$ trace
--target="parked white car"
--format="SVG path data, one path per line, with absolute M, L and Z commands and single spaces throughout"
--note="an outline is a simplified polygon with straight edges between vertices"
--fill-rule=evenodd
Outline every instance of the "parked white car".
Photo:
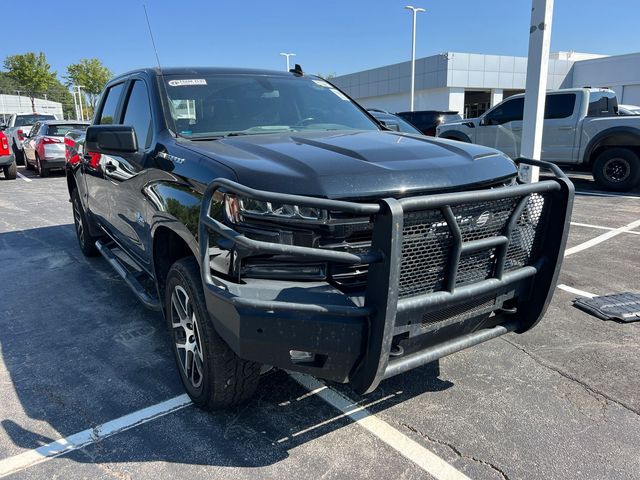
M 618 115 L 618 105 L 615 93 L 607 89 L 581 88 L 551 91 L 547 93 L 545 109 L 541 159 L 565 166 L 580 166 L 591 171 L 596 181 L 604 188 L 617 191 L 626 191 L 640 185 L 640 115 Z M 437 129 L 438 137 L 480 144 L 501 150 L 512 158 L 520 157 L 524 102 L 524 93 L 508 98 L 479 117 L 441 125 Z
M 29 133 L 25 138 L 23 144 L 25 167 L 30 170 L 34 168 L 41 177 L 46 177 L 51 170 L 64 168 L 65 164 L 65 146 L 64 139 L 66 134 L 71 130 L 80 129 L 85 130 L 89 124 L 88 122 L 75 121 L 58 121 L 49 120 L 36 122 Z

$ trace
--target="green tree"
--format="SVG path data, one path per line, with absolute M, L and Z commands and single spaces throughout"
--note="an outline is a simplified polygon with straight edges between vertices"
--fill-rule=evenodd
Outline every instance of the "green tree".
M 56 81 L 56 73 L 50 71 L 50 66 L 47 62 L 44 53 L 40 52 L 37 56 L 34 52 L 29 53 L 9 56 L 4 60 L 4 66 L 8 71 L 9 77 L 19 84 L 31 101 L 33 111 L 35 112 L 35 98 L 38 93 L 47 91 L 52 84 Z
M 69 85 L 81 85 L 88 98 L 91 110 L 95 110 L 96 104 L 100 94 L 108 81 L 112 75 L 109 69 L 103 65 L 101 61 L 95 58 L 89 59 L 81 59 L 78 63 L 67 66 L 67 74 L 66 78 Z

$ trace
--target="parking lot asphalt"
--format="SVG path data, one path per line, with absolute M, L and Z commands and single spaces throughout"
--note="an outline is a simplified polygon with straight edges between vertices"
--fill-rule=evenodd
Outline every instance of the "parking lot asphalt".
M 429 467 L 432 453 L 455 469 L 452 478 L 497 479 L 640 479 L 640 323 L 622 324 L 597 320 L 570 305 L 577 295 L 558 288 L 547 314 L 538 327 L 522 335 L 511 334 L 445 358 L 437 366 L 429 365 L 387 380 L 372 394 L 362 398 L 343 385 L 332 384 L 324 391 L 309 390 L 284 371 L 272 371 L 263 377 L 257 396 L 247 404 L 228 411 L 208 413 L 189 405 L 102 435 L 109 421 L 184 395 L 161 316 L 144 309 L 103 259 L 84 259 L 77 245 L 65 179 L 61 174 L 42 179 L 20 167 L 21 179 L 0 182 L 0 277 L 3 285 L 0 312 L 0 468 L 12 478 L 168 478 L 272 478 L 280 480 L 307 478 L 445 478 Z M 559 283 L 597 295 L 640 290 L 640 227 L 622 228 L 640 220 L 640 193 L 610 194 L 599 191 L 587 177 L 575 176 L 577 195 L 568 247 L 579 247 L 565 258 Z M 92 439 L 87 446 L 43 462 L 29 456 L 39 447 L 88 429 Z M 325 392 L 339 392 L 360 413 L 350 416 L 325 401 Z M 585 249 L 580 246 L 595 238 L 602 239 Z

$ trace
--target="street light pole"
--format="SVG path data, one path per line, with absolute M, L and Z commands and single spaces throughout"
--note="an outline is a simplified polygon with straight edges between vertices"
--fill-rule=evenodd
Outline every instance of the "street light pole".
M 294 53 L 285 53 L 283 52 L 279 55 L 286 57 L 286 71 L 289 72 L 290 68 L 290 60 L 289 60 L 291 56 L 296 56 L 296 54 Z
M 412 31 L 412 49 L 411 72 L 410 102 L 410 111 L 414 111 L 415 82 L 415 62 L 416 40 L 416 21 L 417 13 L 421 12 L 425 12 L 425 9 L 411 6 L 405 6 L 405 9 L 412 11 L 412 22 L 413 26 Z
M 80 111 L 80 120 L 83 121 L 84 121 L 84 116 L 82 102 L 81 88 L 84 86 L 78 85 L 74 86 L 77 88 L 78 92 L 78 99 Z

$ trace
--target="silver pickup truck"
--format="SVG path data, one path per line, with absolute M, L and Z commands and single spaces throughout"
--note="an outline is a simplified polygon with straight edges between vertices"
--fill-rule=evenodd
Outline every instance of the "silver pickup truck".
M 579 88 L 551 91 L 547 93 L 545 112 L 541 159 L 563 166 L 570 166 L 591 171 L 597 183 L 608 190 L 627 191 L 640 185 L 640 116 L 618 115 L 618 102 L 614 92 L 608 89 Z M 520 156 L 524 101 L 524 93 L 510 97 L 478 117 L 440 125 L 436 132 L 439 137 L 484 145 L 498 149 L 515 159 Z

